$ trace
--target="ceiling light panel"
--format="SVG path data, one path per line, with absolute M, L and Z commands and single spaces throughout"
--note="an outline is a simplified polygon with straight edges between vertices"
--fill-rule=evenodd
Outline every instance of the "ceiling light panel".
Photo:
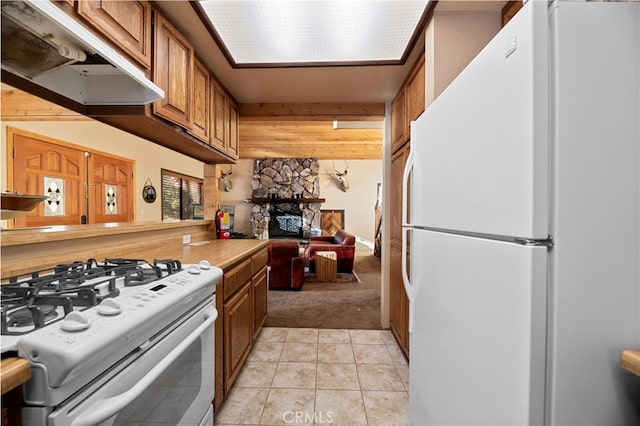
M 429 0 L 204 0 L 200 4 L 236 64 L 293 64 L 397 61 L 401 59 Z

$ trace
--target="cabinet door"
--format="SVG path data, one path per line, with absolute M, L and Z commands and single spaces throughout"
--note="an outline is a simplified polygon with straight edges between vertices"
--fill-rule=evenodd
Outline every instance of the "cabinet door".
M 402 281 L 402 216 L 401 208 L 402 200 L 402 191 L 392 191 L 391 197 L 390 220 L 390 261 L 389 265 L 390 289 L 390 327 L 400 346 L 407 357 L 409 352 L 409 335 L 408 331 L 409 305 Z M 406 143 L 392 155 L 391 170 L 391 188 L 402 188 L 402 176 L 410 148 L 410 143 Z M 406 251 L 411 249 L 409 243 Z
M 168 21 L 158 13 L 156 13 L 155 28 L 155 46 L 153 71 L 155 83 L 165 91 L 165 98 L 154 102 L 154 113 L 186 128 L 191 128 L 191 115 L 193 83 L 194 51 L 187 39 Z
M 390 328 L 396 339 L 401 349 L 408 358 L 409 355 L 409 335 L 408 331 L 409 311 L 408 301 L 402 281 L 401 267 L 402 257 L 402 250 L 395 244 L 391 242 L 390 249 L 390 279 L 389 284 L 390 324 Z
M 390 179 L 391 183 L 390 187 L 398 190 L 391 191 L 390 210 L 390 239 L 401 243 L 402 221 L 402 180 L 404 168 L 410 151 L 410 143 L 407 143 L 399 150 L 392 154 Z
M 209 141 L 210 127 L 210 73 L 206 66 L 196 58 L 194 62 L 193 101 L 193 119 L 191 133 L 195 136 L 207 142 Z
M 238 140 L 239 134 L 238 130 L 239 124 L 239 116 L 236 103 L 227 97 L 228 101 L 228 136 L 227 153 L 232 156 L 236 158 L 238 157 Z
M 224 361 L 225 367 L 225 394 L 229 391 L 252 347 L 253 333 L 253 310 L 251 292 L 252 286 L 250 281 L 224 305 L 224 353 L 225 357 Z
M 405 135 L 405 111 L 406 113 L 405 104 L 405 93 L 403 87 L 396 96 L 391 105 L 391 129 L 392 151 L 393 153 L 407 140 L 408 132 L 406 137 Z
M 137 1 L 114 1 L 92 0 L 78 0 L 78 13 L 90 24 L 147 69 L 151 69 L 151 33 L 152 29 L 151 20 L 151 6 L 149 2 L 143 0 Z
M 265 266 L 259 273 L 254 276 L 252 280 L 253 288 L 254 310 L 254 336 L 258 335 L 267 317 L 267 297 L 268 293 L 267 282 L 267 269 Z
M 226 139 L 228 131 L 228 120 L 226 116 L 226 110 L 227 96 L 221 86 L 214 84 L 212 88 L 212 112 L 213 116 L 212 121 L 212 131 L 210 144 L 224 152 L 226 152 Z
M 425 109 L 425 60 L 423 54 L 417 61 L 415 66 L 407 81 L 406 92 L 407 118 L 404 132 L 408 139 L 410 139 L 410 122 L 417 119 Z

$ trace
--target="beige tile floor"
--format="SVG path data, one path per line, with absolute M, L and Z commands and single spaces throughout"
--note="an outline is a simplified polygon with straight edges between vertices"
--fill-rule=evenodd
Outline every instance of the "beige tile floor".
M 215 425 L 287 425 L 314 424 L 355 426 L 360 425 L 377 426 L 408 425 L 408 365 L 390 332 L 386 330 L 341 330 L 286 328 L 264 328 L 235 383 L 215 419 Z

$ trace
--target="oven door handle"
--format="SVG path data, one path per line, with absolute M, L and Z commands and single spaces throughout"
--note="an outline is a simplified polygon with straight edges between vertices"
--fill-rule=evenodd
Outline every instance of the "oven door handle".
M 218 315 L 215 308 L 211 308 L 205 315 L 206 320 L 176 347 L 131 388 L 125 392 L 115 396 L 98 401 L 83 411 L 88 413 L 81 418 L 77 418 L 70 424 L 73 426 L 96 425 L 106 420 L 115 415 L 142 394 L 144 390 L 168 368 L 207 328 L 211 327 Z

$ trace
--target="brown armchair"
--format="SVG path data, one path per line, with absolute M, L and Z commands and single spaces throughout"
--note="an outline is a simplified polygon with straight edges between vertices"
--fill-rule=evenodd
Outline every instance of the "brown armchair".
M 269 289 L 301 290 L 304 279 L 304 260 L 300 255 L 298 242 L 292 241 L 270 241 L 268 245 L 268 265 L 270 266 L 269 277 Z
M 353 267 L 355 254 L 355 235 L 349 233 L 343 230 L 339 230 L 332 236 L 317 236 L 311 237 L 309 244 L 305 251 L 305 257 L 308 261 L 309 271 L 315 273 L 315 253 L 318 251 L 334 251 L 337 255 L 337 272 L 343 272 L 348 273 L 353 271 Z

